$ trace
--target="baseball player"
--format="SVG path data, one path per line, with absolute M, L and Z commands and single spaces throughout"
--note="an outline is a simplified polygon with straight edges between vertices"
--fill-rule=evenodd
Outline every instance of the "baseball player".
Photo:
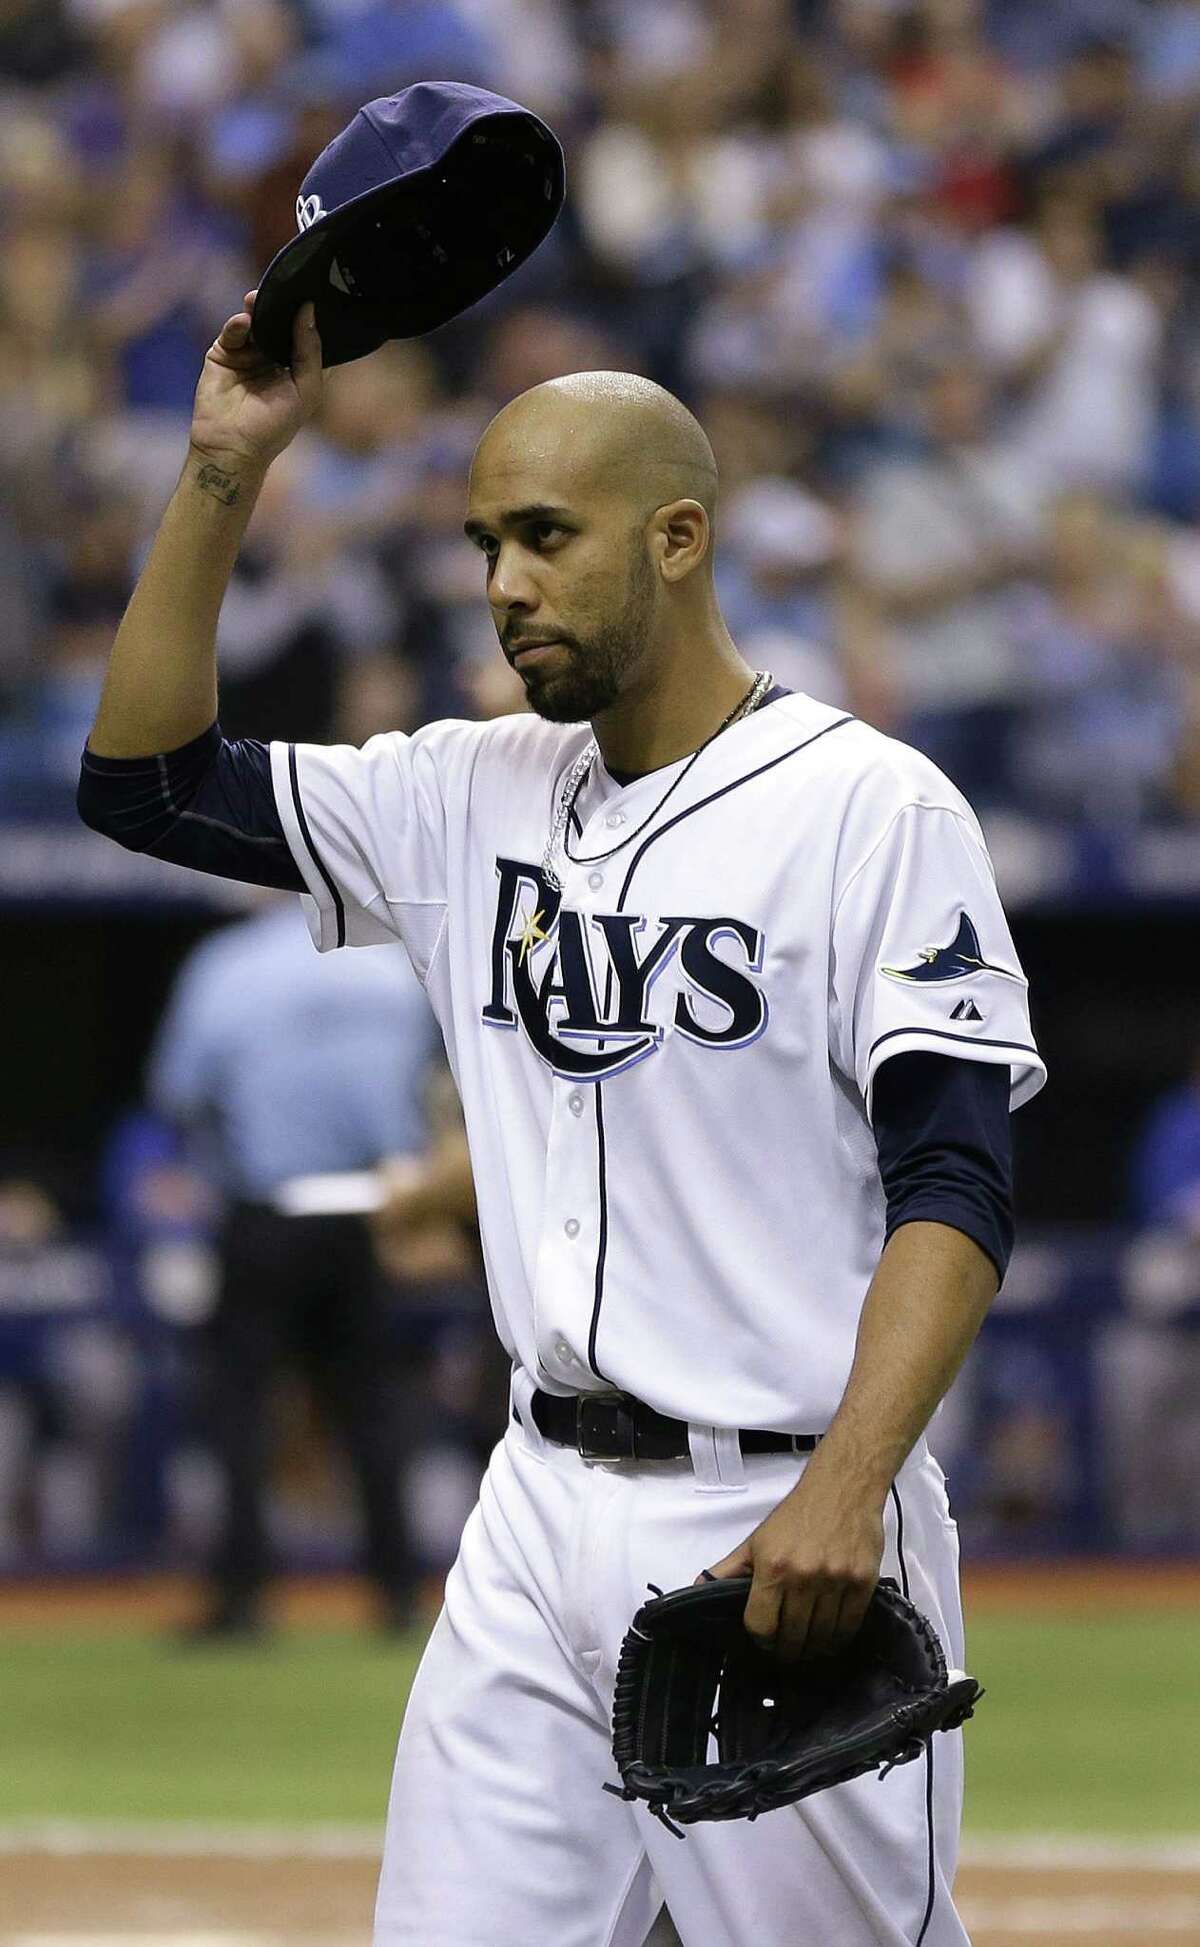
M 374 736 L 363 748 L 226 742 L 218 726 L 213 634 L 230 567 L 267 468 L 320 403 L 321 350 L 311 305 L 297 313 L 290 372 L 254 348 L 251 292 L 206 356 L 183 473 L 117 637 L 81 780 L 82 816 L 121 841 L 199 867 L 300 890 L 319 949 L 402 940 L 437 1014 L 463 1104 L 496 1326 L 512 1359 L 511 1419 L 489 1467 L 407 1708 L 395 1771 L 377 1913 L 376 1947 L 640 1947 L 664 1897 L 685 1947 L 950 1947 L 967 1939 L 951 1900 L 963 1784 L 957 1732 L 918 1762 L 834 1788 L 755 1822 L 698 1825 L 680 1842 L 640 1809 L 605 1794 L 615 1654 L 647 1587 L 750 1571 L 745 1627 L 780 1657 L 818 1656 L 852 1635 L 882 1571 L 932 1619 L 953 1665 L 964 1665 L 955 1528 L 925 1430 L 992 1300 L 1011 1245 L 1009 1113 L 1043 1083 L 1021 975 L 977 821 L 953 785 L 918 753 L 745 665 L 723 623 L 712 582 L 717 475 L 705 433 L 678 399 L 627 373 L 585 373 L 537 386 L 498 413 L 475 451 L 465 521 L 500 644 L 524 683 L 531 713 Z

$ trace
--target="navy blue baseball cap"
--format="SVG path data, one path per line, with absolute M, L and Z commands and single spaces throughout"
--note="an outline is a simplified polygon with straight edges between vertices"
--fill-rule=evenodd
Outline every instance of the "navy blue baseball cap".
M 296 199 L 298 234 L 276 254 L 259 285 L 251 328 L 255 343 L 279 365 L 291 364 L 293 316 L 304 302 L 313 300 L 325 367 L 367 355 L 388 339 L 420 336 L 453 318 L 490 292 L 532 254 L 553 227 L 565 195 L 565 165 L 560 143 L 544 122 L 512 100 L 463 83 L 424 81 L 366 104 L 312 163 Z

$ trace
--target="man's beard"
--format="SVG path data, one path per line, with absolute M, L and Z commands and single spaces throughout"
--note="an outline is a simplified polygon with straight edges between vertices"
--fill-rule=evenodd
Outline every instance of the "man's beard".
M 644 648 L 652 611 L 654 587 L 652 569 L 640 543 L 634 551 L 628 590 L 619 614 L 582 644 L 574 640 L 561 644 L 568 667 L 543 675 L 533 669 L 526 680 L 526 696 L 531 709 L 548 722 L 567 723 L 590 720 L 614 704 L 621 693 L 624 677 Z

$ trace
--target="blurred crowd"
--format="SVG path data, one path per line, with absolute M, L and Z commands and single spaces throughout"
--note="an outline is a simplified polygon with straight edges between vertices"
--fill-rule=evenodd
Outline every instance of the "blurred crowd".
M 98 1160 L 90 1213 L 45 1171 L 0 1166 L 0 1571 L 155 1562 L 208 1566 L 209 1601 L 192 1628 L 197 1636 L 258 1635 L 276 1567 L 362 1561 L 384 1628 L 407 1628 L 420 1604 L 424 1577 L 447 1567 L 507 1406 L 508 1361 L 493 1335 L 482 1283 L 466 1137 L 432 1014 L 402 948 L 317 956 L 293 895 L 262 891 L 251 915 L 209 932 L 184 960 L 155 1032 L 138 1096 L 114 1115 Z M 378 1191 L 373 1209 L 344 1195 L 367 1184 Z
M 637 369 L 681 393 L 711 432 L 723 477 L 718 556 L 721 594 L 734 637 L 752 661 L 927 748 L 979 805 L 1108 829 L 1200 816 L 1200 13 L 1198 0 L 496 0 L 0 0 L 0 817 L 66 817 L 107 646 L 179 466 L 192 393 L 206 345 L 295 227 L 294 193 L 311 159 L 363 101 L 421 78 L 456 76 L 514 96 L 548 118 L 568 152 L 568 209 L 538 257 L 464 321 L 331 374 L 322 418 L 272 470 L 221 618 L 222 719 L 228 734 L 321 738 L 512 706 L 462 518 L 465 468 L 482 425 L 517 390 L 585 366 Z

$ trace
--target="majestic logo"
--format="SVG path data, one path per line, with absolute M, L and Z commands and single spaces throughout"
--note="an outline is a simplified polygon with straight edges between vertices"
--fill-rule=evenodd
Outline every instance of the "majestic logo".
M 950 1019 L 957 1021 L 964 1021 L 981 1022 L 984 1017 L 972 999 L 963 999 L 951 1010 Z
M 319 194 L 313 193 L 307 196 L 302 194 L 297 197 L 295 208 L 298 229 L 302 232 L 313 226 L 325 214 Z
M 653 919 L 626 913 L 583 914 L 562 905 L 562 895 L 535 865 L 497 857 L 498 898 L 492 945 L 492 989 L 481 1018 L 486 1026 L 522 1031 L 537 1053 L 558 1074 L 594 1082 L 618 1074 L 655 1052 L 664 1039 L 664 1026 L 649 1019 L 649 997 L 656 982 L 673 966 L 679 979 L 674 1004 L 665 1010 L 676 1032 L 704 1047 L 729 1049 L 747 1046 L 763 1033 L 769 1016 L 766 996 L 751 976 L 761 973 L 765 943 L 762 933 L 737 918 L 676 916 Z M 715 1023 L 697 1014 L 696 1001 L 714 1002 L 725 1017 Z M 733 942 L 732 959 L 715 950 L 719 941 Z
M 918 965 L 907 968 L 882 966 L 880 971 L 887 976 L 900 981 L 915 983 L 945 983 L 987 971 L 1015 981 L 1020 977 L 1009 970 L 984 960 L 981 955 L 978 936 L 970 917 L 962 911 L 957 932 L 951 943 L 945 947 L 928 946 L 919 950 Z

